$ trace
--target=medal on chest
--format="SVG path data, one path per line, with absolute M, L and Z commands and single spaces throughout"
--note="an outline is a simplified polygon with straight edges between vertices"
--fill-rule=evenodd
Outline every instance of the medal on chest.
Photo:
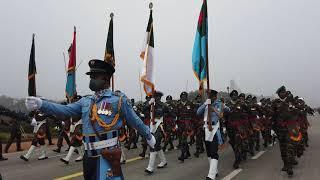
M 111 116 L 113 112 L 112 105 L 108 103 L 105 101 L 104 101 L 100 104 L 97 114 L 102 115 Z

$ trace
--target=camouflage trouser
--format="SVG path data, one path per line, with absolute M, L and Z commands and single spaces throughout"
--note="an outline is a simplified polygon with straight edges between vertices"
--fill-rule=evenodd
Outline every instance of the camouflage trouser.
M 249 133 L 248 140 L 248 152 L 252 155 L 254 155 L 254 151 L 255 139 L 255 134 L 254 130 L 250 128 L 249 130 L 248 128 L 248 135 Z
M 262 131 L 261 132 L 262 136 L 264 140 L 264 144 L 263 144 L 265 147 L 270 144 L 272 143 L 271 129 L 267 127 Z
M 201 127 L 197 129 L 195 137 L 196 137 L 196 151 L 199 152 L 203 152 L 204 150 L 203 143 L 204 145 L 203 141 L 204 143 L 204 129 L 203 131 L 202 127 Z
M 301 129 L 302 137 L 301 141 L 298 143 L 297 144 L 297 156 L 300 157 L 302 156 L 304 151 L 307 144 L 308 139 L 308 135 L 307 130 L 303 129 Z
M 234 152 L 235 157 L 235 161 L 239 163 L 240 163 L 240 162 L 242 158 L 244 145 L 243 147 L 243 141 L 240 137 L 240 136 L 234 128 L 228 128 L 227 131 L 229 139 L 229 142 Z
M 289 133 L 287 128 L 286 127 L 278 126 L 275 130 L 279 140 L 281 156 L 285 167 L 289 168 L 287 169 L 292 169 L 292 164 L 294 160 L 296 152 L 295 147 L 296 149 L 296 143 L 290 139 Z
M 166 136 L 167 134 L 167 140 L 166 138 L 164 144 L 163 148 L 165 151 L 167 147 L 170 143 L 170 149 L 173 149 L 174 147 L 173 142 L 174 138 L 174 134 L 172 130 L 172 127 L 166 127 L 165 130 Z
M 256 151 L 258 151 L 260 148 L 260 131 L 254 130 L 253 133 L 254 131 L 253 138 L 254 142 Z

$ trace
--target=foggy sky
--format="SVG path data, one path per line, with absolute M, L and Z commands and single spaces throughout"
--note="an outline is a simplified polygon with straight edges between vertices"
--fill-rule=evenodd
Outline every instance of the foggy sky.
M 89 78 L 85 74 L 89 69 L 87 63 L 92 58 L 103 59 L 110 13 L 114 11 L 114 39 L 116 62 L 116 88 L 124 92 L 130 97 L 140 99 L 139 78 L 142 63 L 139 56 L 143 43 L 149 12 L 148 5 L 149 1 L 143 0 L 53 0 L 48 1 L 38 0 L 0 0 L 0 56 L 1 60 L 0 73 L 0 94 L 21 98 L 27 96 L 27 76 L 32 34 L 35 33 L 37 76 L 37 90 L 39 95 L 52 99 L 63 99 L 65 95 L 65 87 L 66 77 L 63 56 L 72 41 L 73 26 L 77 26 L 77 63 L 83 62 L 77 71 L 77 93 L 83 95 L 91 93 L 88 87 Z M 320 61 L 320 1 L 316 0 L 208 0 L 209 26 L 209 47 L 210 75 L 212 88 L 225 91 L 231 79 L 234 79 L 243 92 L 249 92 L 259 95 L 273 95 L 278 87 L 285 85 L 296 95 L 304 97 L 311 106 L 320 105 L 320 96 L 316 93 L 320 92 L 319 73 Z M 198 85 L 191 68 L 192 51 L 198 17 L 202 2 L 201 0 L 154 0 L 155 61 L 156 88 L 177 98 L 181 91 L 197 89 Z

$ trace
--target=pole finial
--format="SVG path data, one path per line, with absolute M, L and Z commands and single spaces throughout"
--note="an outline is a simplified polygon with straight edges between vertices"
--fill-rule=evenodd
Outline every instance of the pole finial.
M 114 13 L 112 13 L 114 12 L 110 13 L 110 18 L 112 19 L 114 17 Z
M 149 4 L 149 8 L 151 11 L 153 7 L 153 3 L 151 1 Z

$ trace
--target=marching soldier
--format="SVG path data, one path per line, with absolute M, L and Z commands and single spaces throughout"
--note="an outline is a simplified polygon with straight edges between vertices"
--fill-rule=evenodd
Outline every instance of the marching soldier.
M 58 136 L 57 149 L 55 149 L 52 151 L 59 153 L 61 152 L 61 148 L 63 144 L 63 140 L 64 138 L 70 148 L 70 138 L 69 140 L 70 127 L 71 123 L 69 118 L 67 118 L 63 119 L 60 123 L 59 121 L 59 132 Z M 66 105 L 65 103 L 64 105 Z
M 200 157 L 198 156 L 204 152 L 203 142 L 204 142 L 203 136 L 204 138 L 204 133 L 203 124 L 204 126 L 203 116 L 198 115 L 194 117 L 194 121 L 193 122 L 195 134 L 196 147 L 196 151 L 194 154 L 195 157 Z M 201 94 L 200 96 L 199 93 L 196 97 L 194 104 L 194 107 L 196 111 L 197 111 L 202 104 Z
M 210 90 L 210 94 L 209 97 L 204 104 L 200 106 L 196 113 L 199 115 L 204 115 L 204 121 L 205 121 L 204 125 L 206 130 L 205 135 L 205 143 L 207 154 L 210 164 L 208 176 L 205 178 L 208 180 L 215 180 L 218 170 L 218 161 L 219 157 L 218 152 L 219 148 L 223 145 L 223 141 L 220 130 L 220 124 L 219 119 L 221 118 L 224 111 L 229 111 L 228 107 L 223 107 L 223 106 L 220 100 L 217 100 L 217 96 L 218 92 L 214 90 Z M 211 117 L 210 117 L 212 125 L 211 130 L 208 124 L 208 118 L 207 120 L 208 114 L 208 106 L 212 107 L 211 108 Z
M 76 158 L 75 162 L 79 162 L 82 161 L 84 154 L 82 144 L 83 144 L 82 141 L 83 138 L 82 133 L 82 121 L 81 119 L 73 118 L 72 117 L 73 123 L 76 122 L 72 127 L 71 131 L 70 129 L 71 136 L 71 140 L 69 149 L 67 154 L 66 157 L 60 159 L 60 161 L 61 161 L 66 164 L 69 164 L 70 159 L 75 151 L 76 149 L 79 154 L 79 156 L 80 157 Z
M 272 117 L 272 113 L 271 104 L 269 104 L 267 99 L 263 98 L 260 100 L 262 112 L 262 122 L 263 128 L 261 132 L 262 136 L 264 140 L 263 146 L 266 148 L 266 147 L 272 143 L 272 134 L 271 136 L 272 123 L 271 119 Z
M 293 176 L 293 172 L 294 150 L 292 140 L 290 137 L 290 133 L 291 131 L 292 133 L 295 128 L 295 122 L 293 121 L 293 117 L 290 109 L 292 105 L 291 104 L 289 99 L 287 99 L 287 93 L 286 88 L 282 85 L 277 91 L 279 98 L 274 100 L 272 104 L 272 105 L 274 112 L 274 129 L 279 139 L 281 156 L 284 164 L 282 171 L 286 171 L 289 176 Z
M 191 155 L 189 150 L 188 139 L 193 133 L 192 125 L 192 121 L 194 117 L 195 114 L 193 104 L 188 100 L 188 96 L 187 92 L 182 92 L 180 95 L 180 100 L 178 101 L 177 108 L 177 115 L 178 121 L 177 119 L 178 128 L 178 132 L 180 139 L 180 143 L 181 155 L 177 158 L 182 162 L 184 162 L 184 160 L 189 158 Z
M 47 116 L 42 113 L 38 111 L 32 111 L 34 112 L 30 113 L 31 117 L 33 117 L 31 124 L 34 128 L 33 132 L 34 134 L 34 138 L 33 138 L 31 146 L 28 151 L 27 154 L 19 156 L 21 157 L 19 158 L 25 161 L 29 161 L 29 159 L 32 155 L 36 148 L 39 143 L 40 147 L 40 151 L 41 155 L 38 158 L 38 160 L 43 160 L 48 158 L 46 155 L 46 146 L 45 142 L 46 132 L 46 120 Z
M 243 100 L 239 99 L 238 92 L 234 89 L 230 94 L 231 101 L 225 105 L 231 109 L 225 113 L 225 117 L 227 133 L 229 138 L 229 142 L 234 152 L 235 158 L 234 165 L 233 163 L 233 168 L 238 169 L 241 162 L 241 161 L 246 159 L 246 150 L 248 150 L 243 147 L 245 145 L 244 141 L 246 140 L 247 134 L 245 127 L 245 123 L 246 117 L 244 114 L 244 110 L 245 108 L 243 103 Z
M 149 127 L 150 125 L 150 118 L 151 120 L 150 113 L 151 109 L 150 108 L 149 102 L 151 99 L 151 97 L 147 96 L 145 97 L 146 101 L 143 103 L 141 112 L 142 112 L 141 114 L 144 124 Z M 142 146 L 143 150 L 142 151 L 139 155 L 139 156 L 144 158 L 147 150 L 147 142 L 145 138 L 143 138 Z
M 262 128 L 262 122 L 260 117 L 263 116 L 260 114 L 262 114 L 260 106 L 258 106 L 256 97 L 253 97 L 248 103 L 249 114 L 248 115 L 248 119 L 252 129 L 253 133 L 251 140 L 251 148 L 255 147 L 255 150 L 258 151 L 260 150 L 260 135 Z
M 13 121 L 11 125 L 10 136 L 10 138 L 6 146 L 5 147 L 5 153 L 8 153 L 8 151 L 11 145 L 14 141 L 16 138 L 16 145 L 17 151 L 24 151 L 21 148 L 21 132 L 20 127 L 21 129 L 20 120 L 17 119 Z
M 152 121 L 150 124 L 150 132 L 155 136 L 156 142 L 155 147 L 150 149 L 150 154 L 148 167 L 145 169 L 145 173 L 152 174 L 154 170 L 154 165 L 157 154 L 158 155 L 160 159 L 160 164 L 156 167 L 160 169 L 163 168 L 167 166 L 167 161 L 161 146 L 162 139 L 166 139 L 168 137 L 167 136 L 164 130 L 163 123 L 163 119 L 166 113 L 168 113 L 168 108 L 165 104 L 161 102 L 161 98 L 163 95 L 163 93 L 157 90 L 154 94 L 154 98 L 153 98 L 149 101 L 149 105 L 155 104 L 154 105 L 154 112 L 149 112 L 153 114 L 151 114 L 151 118 L 154 118 L 154 124 Z
M 148 144 L 153 148 L 156 142 L 148 127 L 143 124 L 143 123 L 135 113 L 132 108 L 130 102 L 123 93 L 113 92 L 110 89 L 110 79 L 115 71 L 114 67 L 110 63 L 100 60 L 94 60 L 89 60 L 90 71 L 86 74 L 90 76 L 90 81 L 89 88 L 96 93 L 93 95 L 87 96 L 76 102 L 66 105 L 62 105 L 46 101 L 36 97 L 28 97 L 26 100 L 26 105 L 29 110 L 34 110 L 39 109 L 43 112 L 59 116 L 74 117 L 82 117 L 83 127 L 83 138 L 85 150 L 85 153 L 83 161 L 83 174 L 85 179 L 98 180 L 106 179 L 111 180 L 118 180 L 123 179 L 120 163 L 121 152 L 118 139 L 119 133 L 119 129 L 125 124 L 124 120 L 133 127 L 137 129 L 141 135 L 147 139 Z
M 168 149 L 170 151 L 174 149 L 173 140 L 174 142 L 174 135 L 176 131 L 176 122 L 175 124 L 176 118 L 176 108 L 172 100 L 172 96 L 168 95 L 166 98 L 166 105 L 168 108 L 168 112 L 164 117 L 164 128 L 166 135 L 167 133 L 167 138 L 164 143 L 163 150 L 163 151 L 167 151 L 167 147 L 170 143 L 170 148 Z

